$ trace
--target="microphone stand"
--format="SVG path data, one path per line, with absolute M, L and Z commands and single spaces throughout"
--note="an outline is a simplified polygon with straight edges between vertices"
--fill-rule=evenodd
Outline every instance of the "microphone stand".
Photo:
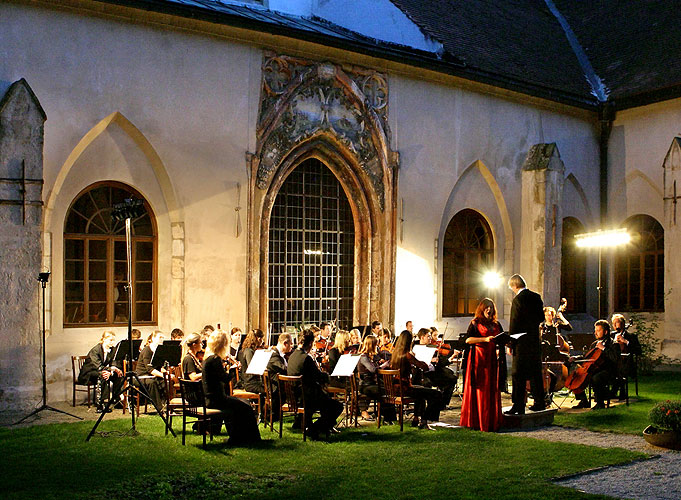
M 46 371 L 46 336 L 45 307 L 45 293 L 46 287 L 50 274 L 49 272 L 40 272 L 37 279 L 40 282 L 42 287 L 42 369 L 42 405 L 38 408 L 12 425 L 16 425 L 21 423 L 30 417 L 35 415 L 45 410 L 61 413 L 80 420 L 83 420 L 83 418 L 53 407 L 47 405 Z

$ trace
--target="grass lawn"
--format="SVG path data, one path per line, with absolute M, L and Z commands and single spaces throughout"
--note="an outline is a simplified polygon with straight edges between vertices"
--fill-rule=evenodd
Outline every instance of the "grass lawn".
M 648 416 L 649 411 L 657 402 L 669 399 L 681 400 L 681 372 L 658 372 L 649 376 L 640 376 L 639 381 L 639 393 L 638 400 L 630 400 L 630 406 L 622 405 L 603 410 L 574 413 L 559 412 L 555 418 L 554 424 L 568 427 L 584 428 L 604 432 L 613 432 L 640 435 L 645 427 L 649 425 Z M 629 390 L 631 397 L 636 398 L 634 384 L 631 380 Z
M 261 431 L 265 444 L 252 448 L 229 448 L 223 445 L 226 436 L 219 436 L 205 451 L 200 448 L 200 436 L 191 434 L 183 448 L 179 437 L 164 436 L 162 420 L 147 416 L 138 421 L 138 437 L 96 436 L 89 442 L 84 442 L 93 422 L 35 426 L 29 428 L 0 430 L 0 469 L 2 473 L 3 498 L 173 499 L 186 498 L 317 498 L 322 499 L 403 498 L 548 499 L 599 498 L 550 484 L 550 478 L 609 464 L 625 462 L 642 456 L 622 449 L 603 449 L 563 443 L 553 443 L 501 434 L 488 434 L 463 429 L 415 430 L 408 428 L 401 434 L 398 426 L 344 431 L 329 443 L 302 441 L 302 435 L 288 431 L 281 440 L 268 430 Z M 98 430 L 128 430 L 130 419 L 110 419 L 104 421 Z

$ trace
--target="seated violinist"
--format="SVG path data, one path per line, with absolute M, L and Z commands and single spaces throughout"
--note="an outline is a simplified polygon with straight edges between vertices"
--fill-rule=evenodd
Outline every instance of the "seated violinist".
M 225 414 L 224 420 L 229 436 L 228 445 L 245 445 L 260 442 L 260 436 L 255 412 L 248 403 L 229 395 L 229 383 L 232 376 L 225 366 L 225 362 L 228 361 L 229 342 L 227 332 L 220 330 L 212 332 L 209 338 L 202 368 L 203 372 L 202 381 L 207 407 L 223 410 Z
M 431 345 L 438 346 L 438 351 L 436 351 L 433 363 L 434 370 L 429 372 L 425 375 L 427 381 L 433 386 L 437 387 L 442 393 L 442 407 L 443 411 L 449 404 L 457 383 L 457 376 L 449 367 L 457 354 L 450 353 L 444 348 L 442 348 L 443 341 L 438 338 L 439 333 L 435 327 L 430 327 L 431 337 Z
M 182 371 L 182 377 L 189 380 L 194 381 L 200 380 L 202 375 L 201 360 L 199 360 L 198 353 L 203 349 L 201 341 L 201 335 L 197 333 L 191 333 L 183 342 L 183 354 L 181 363 Z
M 292 336 L 288 333 L 283 333 L 279 335 L 277 345 L 273 347 L 271 356 L 266 369 L 269 374 L 272 403 L 272 408 L 275 410 L 273 414 L 274 420 L 278 422 L 279 416 L 279 406 L 280 398 L 278 390 L 278 379 L 279 375 L 287 375 L 287 358 L 293 347 Z
M 328 352 L 328 373 L 332 374 L 342 354 L 349 354 L 350 342 L 350 333 L 345 330 L 339 330 L 336 334 L 332 348 Z
M 265 336 L 263 331 L 259 329 L 252 329 L 246 336 L 239 354 L 238 360 L 241 365 L 240 372 L 241 386 L 246 391 L 260 394 L 263 398 L 265 392 L 261 377 L 260 375 L 255 375 L 246 373 L 249 365 L 254 355 L 256 350 L 263 347 L 265 340 Z
M 442 406 L 441 393 L 436 389 L 428 388 L 418 384 L 412 383 L 412 368 L 428 371 L 428 365 L 417 359 L 411 351 L 412 335 L 408 330 L 404 330 L 397 339 L 390 362 L 391 369 L 399 370 L 402 383 L 407 395 L 416 400 L 414 416 L 411 426 L 426 429 L 430 429 L 428 422 L 434 422 L 439 420 L 439 414 Z
M 384 360 L 390 360 L 391 354 L 393 350 L 394 346 L 393 338 L 392 333 L 389 328 L 383 328 L 381 335 L 379 338 L 379 357 Z
M 320 370 L 317 364 L 310 354 L 316 335 L 310 330 L 304 330 L 300 347 L 293 352 L 289 359 L 287 369 L 288 375 L 293 376 L 302 375 L 303 389 L 305 400 L 305 420 L 308 426 L 308 433 L 312 439 L 318 439 L 321 434 L 328 434 L 335 431 L 336 420 L 343 410 L 343 404 L 333 398 L 323 389 L 323 385 L 327 384 L 330 376 Z M 315 422 L 311 423 L 312 417 L 315 411 L 319 411 L 321 416 Z
M 389 367 L 389 360 L 385 361 L 380 358 L 378 351 L 378 340 L 373 334 L 369 334 L 365 338 L 360 352 L 361 354 L 358 365 L 358 371 L 360 380 L 359 385 L 359 392 L 367 397 L 371 400 L 377 400 L 380 396 L 376 374 L 376 370 Z M 395 420 L 395 410 L 394 405 L 383 405 L 381 408 L 385 423 L 389 425 L 393 424 Z M 360 399 L 359 403 L 362 419 L 368 421 L 374 420 L 368 412 L 368 402 L 364 399 Z
M 148 343 L 141 351 L 136 368 L 136 372 L 139 377 L 143 387 L 148 394 L 153 404 L 158 412 L 162 409 L 165 393 L 164 376 L 165 368 L 157 369 L 151 364 L 152 359 L 157 347 L 161 344 L 165 337 L 162 331 L 155 331 L 148 337 Z
M 354 347 L 356 352 L 357 351 L 358 351 L 360 347 L 361 343 L 361 335 L 359 330 L 357 329 L 352 329 L 350 332 L 350 346 Z
M 615 381 L 618 359 L 620 354 L 618 347 L 610 337 L 610 324 L 605 320 L 597 320 L 594 326 L 594 333 L 596 340 L 592 345 L 589 350 L 598 349 L 602 351 L 592 367 L 592 371 L 589 371 L 590 383 L 593 389 L 595 399 L 596 403 L 593 409 L 601 409 L 605 408 L 605 400 L 609 392 L 609 386 Z M 574 408 L 589 408 L 590 404 L 585 394 L 584 388 L 580 390 L 574 390 L 575 398 L 580 402 Z
M 637 374 L 637 366 L 635 356 L 640 356 L 642 352 L 641 346 L 637 334 L 630 333 L 627 328 L 626 322 L 624 316 L 620 314 L 614 314 L 611 319 L 613 329 L 611 336 L 616 344 L 620 347 L 621 354 L 617 370 L 618 376 L 623 379 L 626 377 L 635 377 Z M 626 398 L 626 385 L 623 383 L 613 388 L 613 392 L 619 392 L 619 399 L 622 400 Z

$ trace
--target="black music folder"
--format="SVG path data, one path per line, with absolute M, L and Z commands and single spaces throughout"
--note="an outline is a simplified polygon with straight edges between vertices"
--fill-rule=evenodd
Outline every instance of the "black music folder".
M 152 358 L 151 363 L 153 367 L 159 370 L 163 367 L 167 360 L 169 366 L 179 366 L 181 359 L 181 353 L 182 349 L 180 345 L 167 344 L 163 343 L 157 347 Z
M 116 361 L 122 361 L 128 357 L 129 351 L 129 343 L 128 339 L 124 339 L 117 344 L 113 360 Z M 139 356 L 142 339 L 133 339 L 133 361 L 137 360 Z

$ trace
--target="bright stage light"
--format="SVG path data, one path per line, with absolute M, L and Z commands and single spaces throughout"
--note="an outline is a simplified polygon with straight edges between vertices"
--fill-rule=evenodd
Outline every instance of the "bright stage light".
M 631 236 L 626 229 L 616 229 L 614 230 L 600 231 L 575 235 L 576 245 L 581 248 L 598 248 L 613 247 L 629 243 L 631 240 Z
M 487 289 L 496 289 L 500 285 L 502 280 L 502 276 L 498 273 L 493 271 L 489 271 L 484 274 L 482 278 L 483 283 Z

